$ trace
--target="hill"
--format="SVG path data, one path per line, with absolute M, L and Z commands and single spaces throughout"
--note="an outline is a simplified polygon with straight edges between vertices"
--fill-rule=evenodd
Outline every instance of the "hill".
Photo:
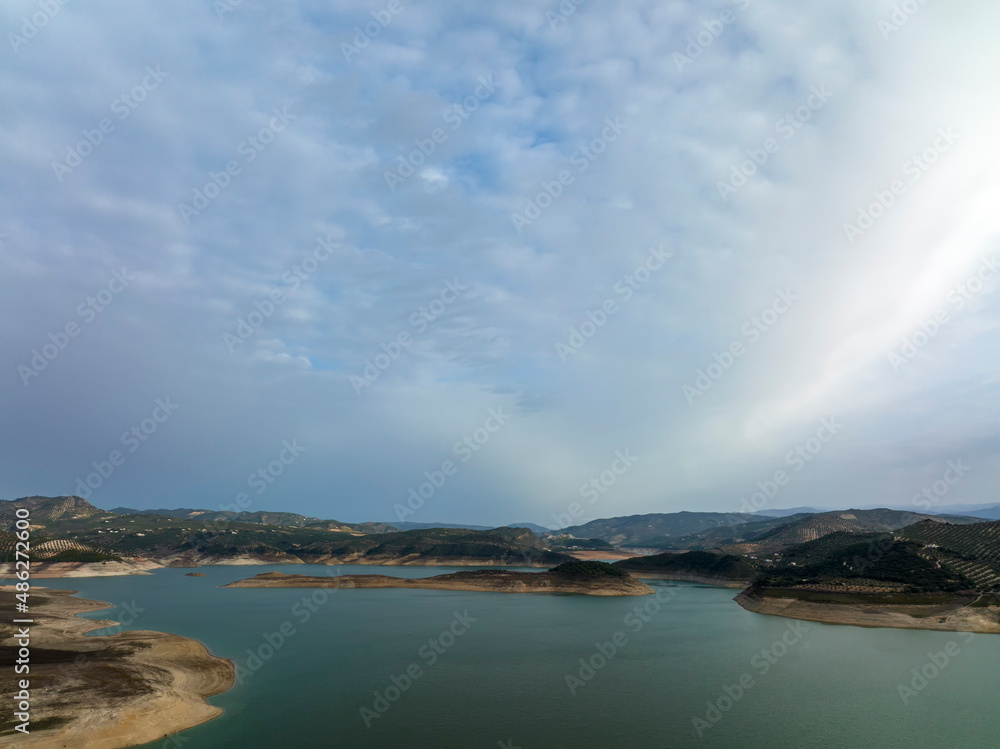
M 34 559 L 72 562 L 139 559 L 180 566 L 225 562 L 285 562 L 385 564 L 502 565 L 549 566 L 573 559 L 569 555 L 550 550 L 530 529 L 502 528 L 480 531 L 464 529 L 428 529 L 409 531 L 385 531 L 385 524 L 374 524 L 379 532 L 362 533 L 364 525 L 340 524 L 335 521 L 321 521 L 300 527 L 275 525 L 240 520 L 241 515 L 230 513 L 187 512 L 185 518 L 162 514 L 117 514 L 101 510 L 77 497 L 37 498 L 16 501 L 17 506 L 28 506 L 32 512 L 32 546 Z M 5 532 L 0 535 L 0 554 L 5 562 L 13 552 L 14 536 Z M 13 523 L 15 502 L 4 502 L 0 510 L 9 516 L 8 528 Z M 256 519 L 267 520 L 270 513 L 261 513 Z
M 110 512 L 115 514 L 144 515 L 148 516 L 153 515 L 204 522 L 232 522 L 249 523 L 287 527 L 314 527 L 320 529 L 361 534 L 389 532 L 396 529 L 391 524 L 374 522 L 355 524 L 317 518 L 294 513 L 265 511 L 248 512 L 220 511 L 187 508 L 138 510 L 119 506 Z
M 674 513 L 637 515 L 594 520 L 584 524 L 563 529 L 557 533 L 570 534 L 579 538 L 598 538 L 617 546 L 645 546 L 648 541 L 665 537 L 678 537 L 687 536 L 711 528 L 735 525 L 761 519 L 755 515 L 745 513 L 683 512 Z
M 972 591 L 977 585 L 959 570 L 946 563 L 939 557 L 923 553 L 925 544 L 883 534 L 859 534 L 839 532 L 808 543 L 786 549 L 778 563 L 761 571 L 760 585 L 769 587 L 821 588 L 851 592 L 915 593 Z
M 62 521 L 89 518 L 107 517 L 113 514 L 96 507 L 80 497 L 72 496 L 46 497 L 33 496 L 10 500 L 0 500 L 0 525 L 9 526 L 16 520 L 15 510 L 19 507 L 30 510 L 32 525 L 50 523 L 57 523 Z
M 753 540 L 777 528 L 807 517 L 809 514 L 796 514 L 791 516 L 773 517 L 764 517 L 748 522 L 735 525 L 714 527 L 690 535 L 677 537 L 663 536 L 648 540 L 642 545 L 651 548 L 670 550 L 700 550 L 716 548 L 729 544 L 739 543 Z
M 750 584 L 757 577 L 757 570 L 748 560 L 742 557 L 701 551 L 691 551 L 682 553 L 667 553 L 650 556 L 633 558 L 613 563 L 616 568 L 647 576 L 659 576 L 668 579 L 694 580 L 742 588 Z
M 915 522 L 926 520 L 938 522 L 977 523 L 980 519 L 957 516 L 938 516 L 886 509 L 836 511 L 807 516 L 775 528 L 749 541 L 726 544 L 719 547 L 726 553 L 759 556 L 779 552 L 791 546 L 815 540 L 832 533 L 841 531 L 856 533 L 882 533 L 895 531 Z
M 904 529 L 901 534 L 905 538 L 922 541 L 926 544 L 934 544 L 964 555 L 1000 564 L 1000 521 L 958 525 L 922 521 Z

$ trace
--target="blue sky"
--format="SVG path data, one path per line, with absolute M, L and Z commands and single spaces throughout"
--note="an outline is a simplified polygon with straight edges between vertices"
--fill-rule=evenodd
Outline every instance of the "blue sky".
M 941 3 L 831 2 L 477 3 L 227 2 L 4 3 L 0 112 L 0 297 L 4 361 L 0 497 L 85 493 L 99 506 L 219 508 L 246 494 L 246 509 L 285 510 L 350 521 L 399 519 L 497 524 L 526 520 L 552 526 L 576 504 L 572 519 L 681 510 L 737 511 L 756 491 L 763 507 L 905 505 L 958 461 L 970 467 L 935 503 L 996 502 L 998 432 L 998 182 L 997 38 L 1000 8 L 984 1 Z M 595 501 L 582 488 L 594 479 L 601 485 Z

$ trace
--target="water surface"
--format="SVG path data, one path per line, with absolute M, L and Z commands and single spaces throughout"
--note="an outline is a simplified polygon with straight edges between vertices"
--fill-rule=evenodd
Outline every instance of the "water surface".
M 127 628 L 166 631 L 201 640 L 217 655 L 233 659 L 241 667 L 242 683 L 210 701 L 226 710 L 222 717 L 180 734 L 187 749 L 303 747 L 370 747 L 436 749 L 674 747 L 738 747 L 745 749 L 860 747 L 997 747 L 1000 730 L 1000 637 L 808 624 L 748 613 L 732 601 L 734 591 L 692 584 L 649 581 L 663 600 L 419 590 L 326 590 L 306 604 L 318 591 L 299 589 L 221 589 L 219 585 L 270 570 L 335 575 L 336 568 L 308 566 L 200 567 L 207 577 L 187 577 L 182 569 L 164 569 L 150 576 L 76 579 L 46 583 L 80 590 L 82 595 L 116 604 L 116 609 L 92 614 L 91 619 L 137 615 Z M 344 567 L 339 571 L 418 577 L 457 571 L 453 568 Z M 956 654 L 939 670 L 928 658 L 947 649 Z M 923 687 L 903 701 L 899 685 Z M 932 679 L 914 682 L 913 669 L 924 669 Z

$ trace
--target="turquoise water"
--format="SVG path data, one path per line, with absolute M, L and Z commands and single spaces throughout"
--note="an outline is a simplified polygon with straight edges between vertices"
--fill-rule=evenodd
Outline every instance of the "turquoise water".
M 878 747 L 995 747 L 1000 743 L 1000 637 L 806 624 L 748 613 L 732 601 L 734 590 L 650 580 L 660 599 L 527 595 L 418 590 L 326 590 L 312 602 L 315 612 L 301 604 L 318 591 L 289 589 L 220 589 L 219 585 L 270 570 L 289 567 L 200 567 L 206 578 L 185 577 L 185 569 L 160 570 L 151 577 L 85 578 L 57 582 L 81 590 L 81 595 L 117 604 L 115 610 L 94 613 L 91 618 L 128 616 L 130 608 L 138 613 L 129 628 L 162 630 L 201 640 L 212 652 L 234 660 L 248 674 L 248 650 L 270 658 L 250 662 L 252 676 L 210 701 L 226 710 L 224 716 L 181 734 L 183 745 L 160 741 L 147 746 L 184 748 L 397 747 L 410 749 L 495 748 L 741 747 L 743 749 Z M 456 570 L 454 568 L 340 568 L 340 572 L 373 572 L 417 578 Z M 322 575 L 337 571 L 327 567 L 297 566 L 294 571 Z M 952 653 L 940 669 L 928 657 L 939 652 Z M 906 703 L 898 692 L 901 683 L 922 688 L 908 695 Z M 932 678 L 914 683 L 911 669 L 925 669 Z M 579 659 L 592 659 L 596 670 L 583 670 Z M 272 647 L 285 622 L 285 643 Z M 597 642 L 611 657 L 602 662 Z M 396 692 L 392 678 L 408 689 Z M 565 677 L 574 675 L 574 694 Z

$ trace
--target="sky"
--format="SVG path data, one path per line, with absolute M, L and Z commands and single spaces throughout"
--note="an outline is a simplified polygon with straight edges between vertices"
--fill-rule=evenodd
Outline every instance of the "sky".
M 801 506 L 841 507 L 995 502 L 1000 474 L 1000 294 L 999 5 L 985 0 L 824 0 L 446 3 L 442 2 L 58 2 L 10 0 L 0 8 L 0 351 L 0 497 L 80 495 L 100 507 L 280 510 L 339 520 L 568 525 L 600 517 L 685 510 L 731 512 Z

